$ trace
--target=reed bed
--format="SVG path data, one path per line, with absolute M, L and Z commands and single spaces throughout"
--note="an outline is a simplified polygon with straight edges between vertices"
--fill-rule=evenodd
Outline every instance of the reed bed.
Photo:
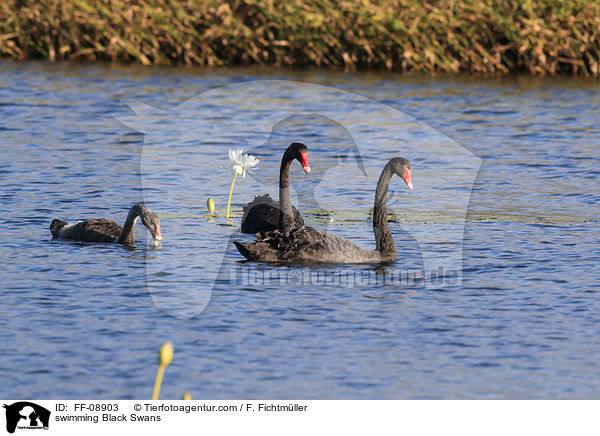
M 534 74 L 568 73 L 587 76 L 598 76 L 600 72 L 600 2 L 596 0 L 434 0 L 424 3 L 413 0 L 293 0 L 282 2 L 271 0 L 188 0 L 184 1 L 122 0 L 104 0 L 93 2 L 81 0 L 44 0 L 33 2 L 22 0 L 0 0 L 0 56 L 19 59 L 45 58 L 51 61 L 66 59 L 138 62 L 145 65 L 225 65 L 258 64 L 302 66 L 334 66 L 348 69 L 377 68 L 398 71 L 412 70 L 430 72 L 496 72 L 527 71 Z

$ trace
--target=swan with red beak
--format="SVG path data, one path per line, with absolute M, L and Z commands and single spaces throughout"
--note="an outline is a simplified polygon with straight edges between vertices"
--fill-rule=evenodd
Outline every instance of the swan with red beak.
M 376 245 L 376 250 L 364 249 L 351 241 L 333 234 L 323 232 L 308 226 L 289 229 L 281 226 L 276 230 L 269 232 L 261 232 L 256 235 L 256 241 L 251 243 L 247 242 L 233 241 L 239 252 L 248 260 L 273 263 L 292 264 L 351 263 L 389 263 L 397 260 L 398 252 L 387 222 L 387 209 L 386 204 L 389 184 L 392 177 L 396 175 L 402 178 L 410 190 L 412 190 L 411 164 L 406 158 L 396 157 L 389 160 L 382 170 L 376 187 L 373 211 L 373 229 Z M 288 215 L 291 215 L 291 205 L 288 203 Z
M 284 228 L 288 229 L 295 228 L 300 228 L 304 225 L 304 221 L 297 209 L 291 205 L 289 190 L 289 177 L 290 167 L 293 161 L 298 160 L 306 174 L 311 173 L 311 169 L 308 159 L 308 149 L 304 144 L 296 142 L 289 145 L 282 156 L 279 178 L 279 202 L 275 201 L 267 194 L 258 196 L 244 208 L 244 213 L 241 225 L 241 231 L 244 233 L 257 233 L 261 231 L 271 231 L 277 229 Z
M 412 178 L 411 171 L 411 166 L 409 162 L 408 165 L 404 167 L 405 171 L 402 177 L 406 184 L 409 189 L 409 190 L 413 190 Z
M 308 162 L 308 154 L 307 150 L 302 150 L 299 152 L 300 156 L 300 162 L 305 172 L 308 174 L 312 171 Z

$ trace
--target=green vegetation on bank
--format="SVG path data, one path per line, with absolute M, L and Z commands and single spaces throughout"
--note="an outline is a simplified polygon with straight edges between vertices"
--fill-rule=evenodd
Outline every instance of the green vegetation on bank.
M 32 2 L 21 0 L 1 0 L 0 5 L 0 56 L 24 60 L 28 58 L 135 61 L 146 65 L 159 64 L 236 65 L 249 64 L 338 66 L 348 68 L 379 68 L 397 71 L 476 72 L 528 71 L 535 74 L 569 73 L 598 76 L 600 72 L 600 0 L 433 0 L 422 2 L 415 0 L 294 0 L 278 2 L 274 0 L 131 0 L 43 0 Z

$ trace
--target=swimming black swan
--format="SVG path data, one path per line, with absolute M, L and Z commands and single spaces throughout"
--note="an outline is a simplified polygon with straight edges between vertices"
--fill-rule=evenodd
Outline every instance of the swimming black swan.
M 130 208 L 128 215 L 123 228 L 113 221 L 104 218 L 87 220 L 72 224 L 56 219 L 53 220 L 50 226 L 51 233 L 54 239 L 64 239 L 87 242 L 102 242 L 115 243 L 132 246 L 135 242 L 134 229 L 136 222 L 139 216 L 143 223 L 152 235 L 153 241 L 153 245 L 157 245 L 162 238 L 160 227 L 160 221 L 159 217 L 143 204 L 139 203 Z
M 367 263 L 392 262 L 397 259 L 397 249 L 387 223 L 386 212 L 386 201 L 389 182 L 393 174 L 402 177 L 411 191 L 413 187 L 411 177 L 411 164 L 407 159 L 397 157 L 390 160 L 383 169 L 378 182 L 375 195 L 373 217 L 373 226 L 376 243 L 376 250 L 367 250 L 350 241 L 335 235 L 325 233 L 310 227 L 306 227 L 284 231 L 261 232 L 257 237 L 256 242 L 248 243 L 233 241 L 240 253 L 249 260 L 255 261 L 289 263 Z
M 306 145 L 299 143 L 292 143 L 285 152 L 282 158 L 280 170 L 279 187 L 279 203 L 270 198 L 268 194 L 256 197 L 253 201 L 243 208 L 244 213 L 242 218 L 241 229 L 242 233 L 257 233 L 261 231 L 270 231 L 278 229 L 290 230 L 293 228 L 299 228 L 303 226 L 304 222 L 300 214 L 296 208 L 292 207 L 289 192 L 289 171 L 291 163 L 294 159 L 298 160 L 306 173 L 310 173 L 311 169 L 308 163 L 308 151 Z M 288 211 L 288 204 L 294 213 L 282 215 L 280 212 L 284 210 Z

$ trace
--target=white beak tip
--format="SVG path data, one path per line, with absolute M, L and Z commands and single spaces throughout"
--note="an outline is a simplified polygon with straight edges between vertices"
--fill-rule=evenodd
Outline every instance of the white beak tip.
M 412 191 L 413 190 L 413 186 L 412 182 L 409 182 L 407 185 L 409 189 L 410 190 Z
M 311 172 L 311 170 L 310 166 L 305 166 L 307 167 L 303 167 L 304 170 L 307 174 Z

